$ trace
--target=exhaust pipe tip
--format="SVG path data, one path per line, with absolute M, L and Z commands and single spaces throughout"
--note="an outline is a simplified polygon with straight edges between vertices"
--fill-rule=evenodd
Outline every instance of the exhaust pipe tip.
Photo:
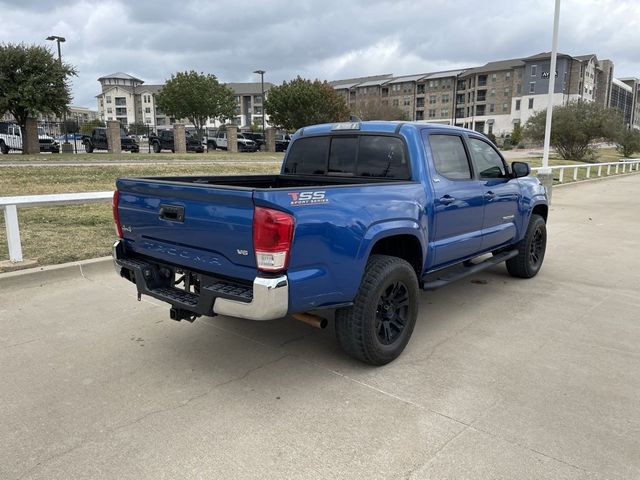
M 328 325 L 328 319 L 319 316 L 307 313 L 297 313 L 292 315 L 292 318 L 312 326 L 316 328 L 323 329 Z

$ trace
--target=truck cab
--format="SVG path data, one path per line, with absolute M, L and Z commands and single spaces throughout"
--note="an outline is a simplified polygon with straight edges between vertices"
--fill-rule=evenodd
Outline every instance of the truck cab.
M 98 127 L 93 129 L 90 135 L 82 135 L 82 142 L 87 153 L 91 153 L 95 150 L 108 150 L 108 146 L 107 129 L 103 127 Z M 127 136 L 125 131 L 121 127 L 120 134 L 121 150 L 135 153 L 139 153 L 139 145 L 136 140 Z

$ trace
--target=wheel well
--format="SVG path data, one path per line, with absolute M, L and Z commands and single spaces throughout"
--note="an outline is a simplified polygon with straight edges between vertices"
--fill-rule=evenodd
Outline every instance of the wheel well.
M 374 245 L 371 251 L 370 255 L 379 254 L 393 256 L 406 260 L 414 269 L 418 277 L 422 274 L 423 262 L 422 249 L 419 241 L 414 235 L 396 235 L 378 240 Z
M 536 214 L 542 216 L 546 223 L 547 220 L 548 212 L 548 207 L 547 205 L 539 204 L 540 205 L 536 205 L 533 209 L 532 214 Z

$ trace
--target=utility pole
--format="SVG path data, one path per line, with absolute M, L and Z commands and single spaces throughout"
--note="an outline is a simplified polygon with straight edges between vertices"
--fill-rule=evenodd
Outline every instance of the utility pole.
M 262 102 L 262 119 L 263 133 L 263 137 L 266 142 L 265 129 L 265 107 L 264 105 L 265 101 L 264 80 L 264 74 L 267 73 L 263 70 L 257 70 L 252 73 L 260 74 L 261 78 L 261 82 Z
M 63 114 L 64 142 L 62 146 L 62 152 L 71 152 L 72 150 L 71 146 L 68 140 L 67 124 L 66 123 L 67 119 L 66 114 L 66 105 Z M 52 35 L 48 37 L 47 36 L 46 40 L 51 41 L 56 41 L 57 45 L 59 63 L 62 68 L 61 49 L 61 43 L 67 41 L 64 37 Z

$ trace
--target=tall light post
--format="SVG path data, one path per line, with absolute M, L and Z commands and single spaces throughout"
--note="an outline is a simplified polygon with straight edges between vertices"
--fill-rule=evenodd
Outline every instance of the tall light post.
M 546 117 L 544 143 L 543 152 L 542 167 L 538 172 L 538 176 L 547 188 L 549 199 L 550 200 L 553 181 L 553 174 L 548 164 L 553 106 L 553 98 L 555 87 L 555 82 L 558 36 L 560 5 L 560 0 L 555 0 L 554 20 L 552 38 L 552 46 L 550 62 L 547 111 Z
M 252 73 L 259 74 L 261 77 L 261 81 L 262 103 L 262 115 L 263 137 L 266 142 L 265 131 L 265 107 L 264 103 L 265 101 L 264 80 L 264 74 L 267 72 L 263 70 L 257 70 Z
M 68 141 L 67 127 L 66 120 L 66 106 L 63 115 L 64 142 L 62 146 L 62 150 L 63 152 L 67 151 L 71 151 L 71 146 Z M 60 43 L 67 41 L 64 37 L 52 35 L 45 39 L 49 41 L 54 41 L 57 43 L 58 57 L 60 66 L 62 67 L 61 48 Z

